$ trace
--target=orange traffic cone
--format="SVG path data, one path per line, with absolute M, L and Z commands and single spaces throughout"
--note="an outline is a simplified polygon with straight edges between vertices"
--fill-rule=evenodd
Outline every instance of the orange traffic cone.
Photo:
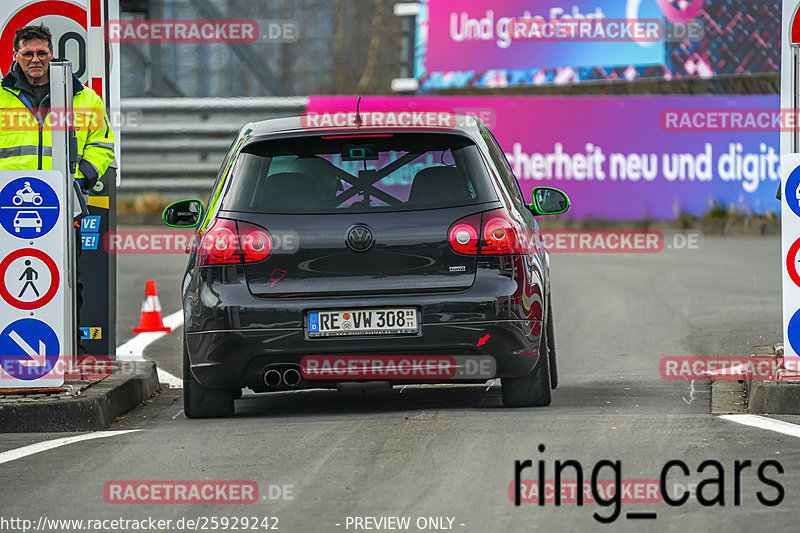
M 172 330 L 164 326 L 162 318 L 161 308 L 156 289 L 155 281 L 149 279 L 146 283 L 145 299 L 142 305 L 140 320 L 139 326 L 131 330 L 135 333 L 150 332 L 168 332 Z

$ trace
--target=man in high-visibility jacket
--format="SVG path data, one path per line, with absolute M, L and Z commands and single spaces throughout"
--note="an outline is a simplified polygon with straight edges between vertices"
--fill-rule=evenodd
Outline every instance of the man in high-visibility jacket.
M 9 72 L 0 83 L 0 169 L 41 170 L 52 170 L 52 127 L 64 127 L 66 110 L 50 110 L 49 64 L 53 56 L 52 35 L 47 26 L 41 25 L 27 26 L 16 31 L 14 42 L 14 61 Z M 114 136 L 101 98 L 90 88 L 84 87 L 76 76 L 73 80 L 73 102 L 74 124 L 78 147 L 79 161 L 75 179 L 85 192 L 91 189 L 114 161 Z

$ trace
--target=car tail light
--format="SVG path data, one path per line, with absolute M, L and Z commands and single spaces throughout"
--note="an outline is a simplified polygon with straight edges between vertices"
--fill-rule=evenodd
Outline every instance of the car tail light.
M 448 240 L 453 250 L 458 253 L 466 255 L 476 255 L 478 252 L 479 237 L 480 233 L 479 231 L 481 219 L 481 214 L 475 214 L 456 221 L 451 227 L 448 234 Z
M 489 211 L 483 214 L 483 230 L 481 233 L 481 254 L 520 254 L 525 253 L 523 241 L 524 233 L 518 223 L 512 218 L 505 209 L 496 209 L 493 211 Z
M 218 219 L 203 236 L 201 242 L 199 260 L 201 264 L 215 264 L 238 263 L 239 259 L 237 252 L 237 240 L 235 222 L 230 220 Z
M 264 230 L 251 224 L 239 222 L 239 233 L 242 237 L 242 246 L 244 254 L 244 262 L 256 262 L 264 260 L 269 256 L 272 246 L 272 240 L 269 234 Z
M 491 254 L 508 254 L 521 253 L 520 248 L 520 232 L 518 226 L 506 216 L 502 216 L 505 214 L 502 210 L 500 212 L 494 211 L 485 214 L 485 222 L 483 228 L 483 245 L 481 249 L 482 253 Z
M 269 234 L 265 229 L 253 224 L 224 219 L 217 219 L 206 233 L 202 236 L 198 261 L 200 265 L 248 263 L 262 261 L 269 256 L 272 246 L 272 240 Z

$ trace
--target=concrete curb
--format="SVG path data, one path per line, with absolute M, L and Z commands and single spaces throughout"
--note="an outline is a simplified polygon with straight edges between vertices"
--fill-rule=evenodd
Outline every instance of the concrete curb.
M 800 381 L 776 380 L 758 380 L 748 379 L 746 383 L 748 412 L 754 414 L 800 414 Z M 753 354 L 752 357 L 768 358 L 777 358 L 783 354 L 783 345 L 775 345 L 769 354 Z
M 147 362 L 114 362 L 112 375 L 84 390 L 81 395 L 45 401 L 19 402 L 0 403 L 0 431 L 9 433 L 30 432 L 57 432 L 92 431 L 108 427 L 118 417 L 127 412 L 154 394 L 160 388 L 155 363 L 147 360 Z
M 747 414 L 746 386 L 742 381 L 736 380 L 718 380 L 716 379 L 711 381 L 711 414 Z
M 800 381 L 762 381 L 748 381 L 748 411 L 753 414 L 800 414 Z

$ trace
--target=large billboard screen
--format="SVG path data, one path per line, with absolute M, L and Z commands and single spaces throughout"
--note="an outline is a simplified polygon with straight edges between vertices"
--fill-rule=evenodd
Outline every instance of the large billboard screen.
M 744 0 L 570 0 L 566 2 L 559 0 L 463 0 L 458 2 L 424 0 L 418 15 L 415 72 L 422 89 L 444 89 L 468 87 L 493 88 L 521 85 L 540 85 L 653 78 L 708 77 L 777 72 L 780 60 L 780 1 L 755 2 Z M 583 33 L 574 28 L 581 22 L 595 22 L 591 32 Z M 648 32 L 648 24 L 655 25 L 658 31 Z
M 547 185 L 559 187 L 574 200 L 569 217 L 625 220 L 649 218 L 672 219 L 682 214 L 702 215 L 718 204 L 744 212 L 763 214 L 780 210 L 775 195 L 779 181 L 779 131 L 793 126 L 793 118 L 778 111 L 778 95 L 762 96 L 574 97 L 371 97 L 361 100 L 360 111 L 443 110 L 478 116 L 488 124 L 502 148 L 527 198 L 534 186 Z M 308 112 L 322 113 L 334 110 L 355 111 L 356 98 L 315 96 L 310 99 Z

